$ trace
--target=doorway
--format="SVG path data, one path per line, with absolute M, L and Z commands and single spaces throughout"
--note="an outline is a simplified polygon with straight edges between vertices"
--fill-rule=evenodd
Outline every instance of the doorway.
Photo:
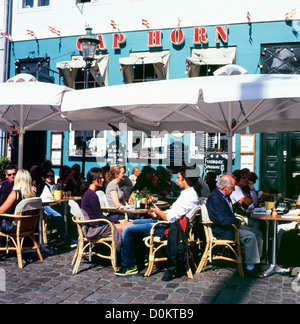
M 284 197 L 295 199 L 299 196 L 299 189 L 294 183 L 293 178 L 298 174 L 300 174 L 300 132 L 283 132 L 277 133 L 272 133 L 262 134 L 261 174 L 261 188 L 264 192 L 273 193 L 282 193 Z
M 28 170 L 29 171 L 32 166 L 35 165 L 40 165 L 43 160 L 44 162 L 46 155 L 46 131 L 29 131 L 25 133 L 24 138 L 24 147 L 23 164 L 23 168 Z

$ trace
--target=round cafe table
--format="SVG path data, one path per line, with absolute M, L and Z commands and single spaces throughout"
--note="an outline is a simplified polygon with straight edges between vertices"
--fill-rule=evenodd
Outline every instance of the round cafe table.
M 286 215 L 281 215 L 273 216 L 269 214 L 257 213 L 254 212 L 251 217 L 251 218 L 260 220 L 264 220 L 268 222 L 269 223 L 271 222 L 273 226 L 272 250 L 272 258 L 270 266 L 264 273 L 264 277 L 269 276 L 275 273 L 283 273 L 287 270 L 278 266 L 276 262 L 277 256 L 277 234 L 278 222 L 283 221 L 300 221 L 300 217 L 298 216 Z
M 70 196 L 72 197 L 63 198 L 59 200 L 57 200 L 53 198 L 49 198 L 49 199 L 42 202 L 44 206 L 52 206 L 57 205 L 63 203 L 64 205 L 64 220 L 66 228 L 66 234 L 68 235 L 67 217 L 68 205 L 68 203 L 70 200 L 79 201 L 83 198 L 79 196 Z

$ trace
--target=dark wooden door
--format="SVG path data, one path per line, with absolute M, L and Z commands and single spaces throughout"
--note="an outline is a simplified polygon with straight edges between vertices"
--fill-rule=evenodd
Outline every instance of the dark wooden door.
M 270 133 L 262 134 L 261 163 L 260 187 L 264 192 L 275 193 L 282 193 L 285 197 L 296 198 L 299 194 L 298 190 L 293 180 L 294 176 L 300 173 L 300 132 L 283 132 L 279 133 Z

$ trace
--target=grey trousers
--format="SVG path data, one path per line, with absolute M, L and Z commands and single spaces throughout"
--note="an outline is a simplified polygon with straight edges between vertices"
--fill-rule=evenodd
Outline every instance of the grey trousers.
M 246 226 L 242 226 L 238 229 L 240 237 L 240 241 L 245 247 L 245 256 L 246 258 L 245 263 L 249 265 L 251 264 L 251 265 L 260 263 L 260 259 L 262 255 L 263 247 L 263 236 L 261 231 L 256 228 Z

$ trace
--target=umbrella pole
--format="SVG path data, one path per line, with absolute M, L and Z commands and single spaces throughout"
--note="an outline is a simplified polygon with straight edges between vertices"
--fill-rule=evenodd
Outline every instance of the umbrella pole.
M 232 132 L 232 114 L 233 106 L 232 102 L 228 102 L 227 121 L 229 130 L 227 135 L 228 139 L 228 156 L 227 167 L 227 171 L 228 173 L 232 173 L 232 141 L 233 137 Z
M 23 168 L 23 158 L 24 140 L 24 105 L 21 105 L 20 108 L 20 129 L 19 133 L 18 156 L 18 168 L 21 169 Z
M 232 173 L 232 144 L 233 136 L 232 134 L 227 136 L 228 138 L 228 154 L 227 171 L 228 173 Z

